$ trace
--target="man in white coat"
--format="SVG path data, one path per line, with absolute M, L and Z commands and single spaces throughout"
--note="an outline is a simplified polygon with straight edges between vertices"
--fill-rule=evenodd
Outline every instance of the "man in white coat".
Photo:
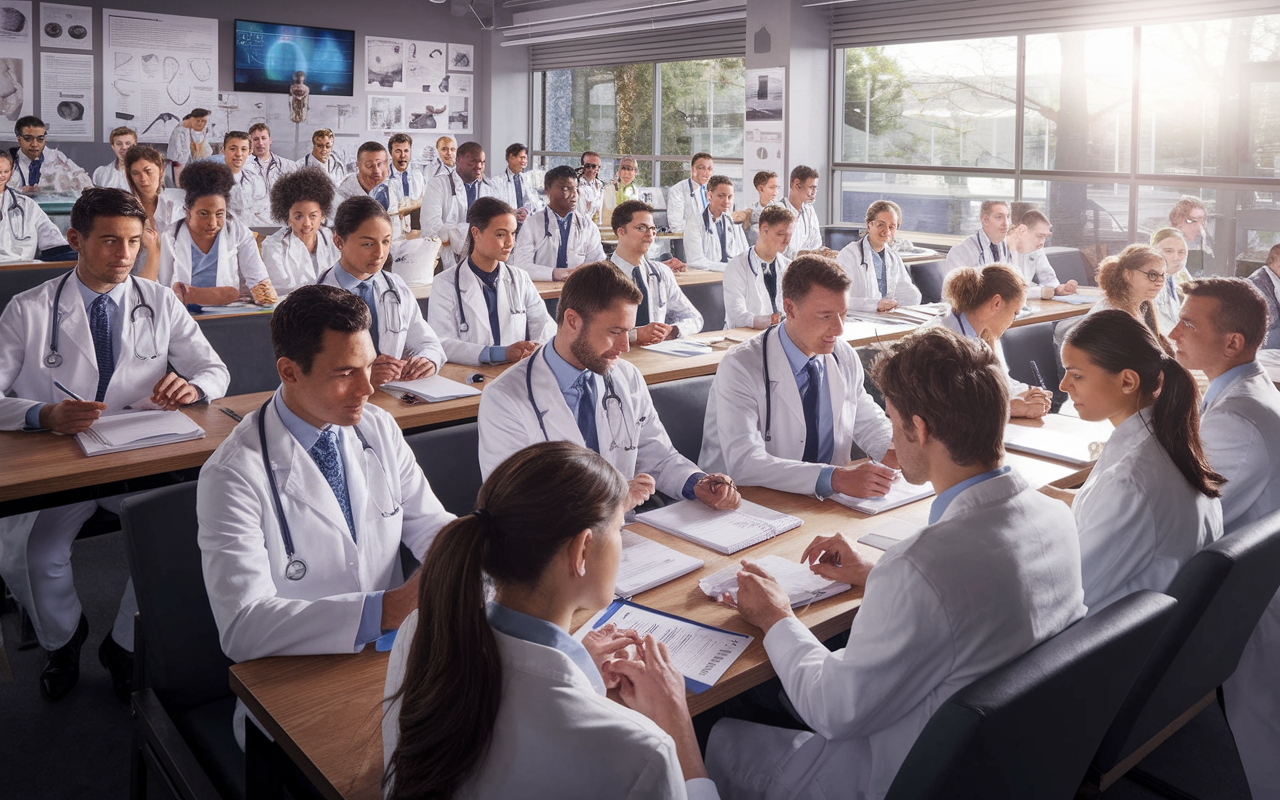
M 850 279 L 848 302 L 849 311 L 878 312 L 890 311 L 900 305 L 913 305 L 921 302 L 921 292 L 914 284 L 907 269 L 900 256 L 890 247 L 901 224 L 901 209 L 894 201 L 878 200 L 870 205 L 866 213 L 867 235 L 845 246 L 839 253 L 837 261 Z
M 536 441 L 566 440 L 596 451 L 617 468 L 630 483 L 629 509 L 646 502 L 656 489 L 671 498 L 698 499 L 713 508 L 737 508 L 740 498 L 731 480 L 722 475 L 704 473 L 674 448 L 653 406 L 643 375 L 635 366 L 619 357 L 629 349 L 627 333 L 633 326 L 642 295 L 632 282 L 605 261 L 579 267 L 566 282 L 557 309 L 558 332 L 552 341 L 497 378 L 482 394 L 478 416 L 480 469 L 486 478 L 509 455 Z
M 229 131 L 224 135 L 222 152 L 225 164 L 231 171 L 234 182 L 227 210 L 230 216 L 246 226 L 264 226 L 269 224 L 269 212 L 270 198 L 261 182 L 255 180 L 245 168 L 251 153 L 248 133 L 243 131 Z
M 75 269 L 11 299 L 0 318 L 0 430 L 50 431 L 66 435 L 84 432 L 103 412 L 117 413 L 127 406 L 149 400 L 169 410 L 225 394 L 229 373 L 175 294 L 165 286 L 129 275 L 143 236 L 146 212 L 131 193 L 96 187 L 82 194 L 72 209 L 68 238 L 80 256 Z M 74 536 L 99 505 L 118 511 L 121 496 L 38 511 L 0 520 L 0 574 L 31 617 L 39 642 L 50 653 L 39 684 L 44 698 L 57 701 L 73 689 L 79 677 L 79 652 L 89 632 L 74 585 L 70 559 Z M 127 702 L 132 680 L 133 615 L 137 608 L 131 581 L 125 589 L 112 633 L 105 638 L 98 655 L 111 672 L 116 695 Z
M 949 272 L 958 267 L 979 267 L 995 263 L 1010 264 L 1010 254 L 1008 244 L 1005 240 L 1010 227 L 1010 206 L 1006 201 L 986 200 L 981 204 L 980 211 L 981 227 L 979 231 L 951 248 L 945 261 L 945 271 Z
M 526 170 L 528 165 L 528 150 L 523 143 L 513 143 L 505 150 L 506 167 L 501 175 L 496 178 L 500 198 L 515 209 L 518 224 L 523 225 L 529 215 L 535 213 L 541 205 L 529 174 Z
M 1255 358 L 1267 331 L 1268 312 L 1264 298 L 1249 281 L 1235 278 L 1210 278 L 1184 283 L 1185 300 L 1178 325 L 1168 335 L 1177 345 L 1177 360 L 1189 369 L 1203 370 L 1211 381 L 1202 403 L 1201 440 L 1211 468 L 1228 478 L 1221 495 L 1224 534 L 1230 534 L 1280 508 L 1280 392 Z M 1280 798 L 1280 720 L 1274 712 L 1280 700 L 1276 677 L 1280 672 L 1280 598 L 1273 598 L 1241 656 L 1236 672 L 1222 687 L 1227 715 L 1254 798 Z
M 248 136 L 250 152 L 238 180 L 242 190 L 242 206 L 239 213 L 241 223 L 250 227 L 277 227 L 270 214 L 270 195 L 276 181 L 283 175 L 298 169 L 298 162 L 278 156 L 271 151 L 271 136 L 269 128 L 265 123 L 258 122 L 249 127 Z
M 466 221 L 468 209 L 479 197 L 499 196 L 499 188 L 485 177 L 486 153 L 478 143 L 471 141 L 462 144 L 457 150 L 455 170 L 433 177 L 427 188 L 425 205 L 421 215 L 423 236 L 435 237 L 441 240 L 440 260 L 444 269 L 452 268 L 465 260 L 467 234 L 469 229 Z
M 714 162 L 710 153 L 700 152 L 693 155 L 691 160 L 690 175 L 667 189 L 667 229 L 674 233 L 682 233 L 688 219 L 696 214 L 700 214 L 709 204 L 707 184 L 714 173 Z
M 653 208 L 640 201 L 626 201 L 616 206 L 611 216 L 611 225 L 617 237 L 617 247 L 609 261 L 619 270 L 630 277 L 643 294 L 636 318 L 636 326 L 628 336 L 631 342 L 642 346 L 676 338 L 692 336 L 702 331 L 703 317 L 684 294 L 670 269 L 661 263 L 650 260 L 646 255 L 657 233 L 653 220 Z
M 397 212 L 401 226 L 406 234 L 411 230 L 411 222 L 410 213 L 421 208 L 425 194 L 426 184 L 420 168 L 412 163 L 412 138 L 406 133 L 396 133 L 391 136 L 388 142 L 388 149 L 390 156 L 390 174 L 388 180 L 399 188 L 402 200 Z
M 6 151 L 0 151 L 0 188 L 0 223 L 0 262 L 30 262 L 42 258 L 49 260 L 74 259 L 64 235 L 29 194 L 21 193 L 6 185 L 13 166 L 13 156 Z
M 429 181 L 433 178 L 441 176 L 453 171 L 456 167 L 457 142 L 454 138 L 446 135 L 438 138 L 434 150 L 437 157 L 428 163 L 424 170 L 424 177 Z
M 791 171 L 789 179 L 789 192 L 785 205 L 797 217 L 791 241 L 786 251 L 788 258 L 794 260 L 799 253 L 806 250 L 817 250 L 823 247 L 822 232 L 813 204 L 816 198 L 819 176 L 817 170 L 805 165 L 798 165 Z
M 707 470 L 727 473 L 740 483 L 825 498 L 837 493 L 863 498 L 885 495 L 894 479 L 897 462 L 891 450 L 892 431 L 888 419 L 863 388 L 863 368 L 855 351 L 841 338 L 849 280 L 837 265 L 820 256 L 806 255 L 789 264 L 781 284 L 786 320 L 727 353 L 716 373 L 708 398 L 700 463 Z M 849 467 L 854 444 L 874 460 Z
M 1006 239 L 1011 266 L 1027 281 L 1029 294 L 1038 293 L 1041 299 L 1050 299 L 1056 295 L 1073 294 L 1079 286 L 1074 279 L 1061 284 L 1043 249 L 1051 234 L 1051 225 L 1047 217 L 1037 209 L 1029 209 L 1021 215 L 1018 223 L 1009 230 Z
M 903 477 L 912 482 L 931 481 L 938 492 L 924 529 L 885 552 L 874 567 L 845 536 L 817 537 L 803 556 L 819 576 L 866 587 L 845 648 L 831 652 L 792 614 L 785 590 L 759 567 L 744 560 L 737 601 L 743 619 L 764 631 L 763 645 L 795 710 L 814 733 L 785 730 L 732 719 L 720 720 L 710 734 L 706 764 L 722 795 L 737 798 L 883 798 L 903 761 L 931 715 L 954 693 L 1084 617 L 1078 540 L 1070 511 L 1037 491 L 1003 461 L 1002 436 L 1009 409 L 1007 387 L 991 350 L 946 330 L 931 327 L 903 339 L 877 364 L 874 377 L 885 397 Z
M 346 168 L 333 153 L 334 145 L 334 135 L 331 129 L 326 128 L 315 131 L 312 136 L 312 151 L 304 156 L 300 163 L 301 167 L 312 166 L 322 169 L 336 186 L 341 184 L 347 176 Z
M 547 198 L 547 206 L 529 216 L 520 230 L 511 264 L 526 271 L 533 281 L 563 281 L 578 265 L 604 260 L 605 256 L 599 229 L 588 215 L 577 209 L 578 184 L 575 171 L 569 166 L 559 166 L 546 171 L 544 178 L 544 187 Z
M 10 149 L 15 161 L 13 173 L 6 184 L 16 190 L 28 193 L 41 191 L 68 192 L 78 193 L 93 186 L 90 175 L 61 151 L 46 146 L 47 126 L 38 116 L 23 116 L 15 122 L 14 131 L 20 146 Z
M 714 271 L 724 271 L 729 261 L 749 249 L 745 232 L 741 226 L 733 221 L 734 189 L 732 180 L 725 176 L 713 176 L 708 182 L 708 204 L 696 221 L 691 219 L 684 232 L 685 263 L 686 267 Z
M 597 152 L 588 151 L 581 154 L 579 188 L 576 204 L 577 209 L 595 223 L 603 223 L 603 214 L 605 183 L 599 178 L 602 165 L 601 158 Z
M 271 656 L 358 652 L 388 630 L 395 629 L 417 602 L 417 573 L 405 580 L 398 551 L 403 542 L 420 561 L 435 535 L 452 519 L 433 493 L 393 417 L 366 402 L 374 390 L 369 377 L 376 354 L 369 334 L 370 314 L 359 297 L 332 287 L 314 285 L 299 288 L 279 304 L 272 317 L 272 342 L 282 383 L 277 392 L 238 426 L 201 469 L 197 503 L 204 578 L 224 653 L 236 662 Z M 244 706 L 238 703 L 234 720 L 236 737 L 243 747 Z
M 211 156 L 213 150 L 207 145 L 205 132 L 208 122 L 210 110 L 202 108 L 194 108 L 174 130 L 170 137 L 165 156 L 169 174 L 170 186 L 180 187 L 181 171 L 190 161 Z
M 726 267 L 723 283 L 725 314 L 724 329 L 746 327 L 762 330 L 780 322 L 783 305 L 781 280 L 789 261 L 783 253 L 789 243 L 795 218 L 791 210 L 772 204 L 762 210 L 756 226 L 758 233 L 756 243 L 745 252 L 732 259 Z

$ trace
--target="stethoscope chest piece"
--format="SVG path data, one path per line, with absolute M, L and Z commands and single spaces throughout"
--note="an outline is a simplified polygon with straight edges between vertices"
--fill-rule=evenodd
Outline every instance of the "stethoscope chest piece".
M 64 362 L 63 356 L 59 353 L 55 352 L 51 352 L 45 356 L 44 361 L 45 366 L 49 368 L 59 368 Z
M 295 581 L 301 580 L 306 574 L 307 568 L 304 562 L 299 558 L 296 557 L 288 562 L 285 571 L 285 576 L 288 580 Z

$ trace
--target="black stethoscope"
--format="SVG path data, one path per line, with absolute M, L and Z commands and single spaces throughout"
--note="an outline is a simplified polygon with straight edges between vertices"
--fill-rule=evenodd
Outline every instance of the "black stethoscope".
M 544 211 L 544 235 L 546 239 L 550 239 L 552 235 L 551 230 L 551 221 L 554 213 L 549 206 Z M 580 228 L 585 229 L 586 221 L 572 210 L 569 213 L 569 218 L 571 222 L 570 230 L 571 232 Z M 557 221 L 557 230 L 559 230 L 559 225 Z
M 64 362 L 64 358 L 59 351 L 59 318 L 60 298 L 66 284 L 74 271 L 74 269 L 63 277 L 56 289 L 51 311 L 49 351 L 43 359 L 44 365 L 49 368 L 59 368 Z M 135 352 L 135 357 L 140 360 L 151 360 L 159 357 L 155 326 L 154 310 L 144 299 L 136 276 L 130 276 L 137 298 L 135 306 L 130 310 L 129 321 L 131 325 L 137 324 L 138 313 L 143 311 L 143 316 L 151 321 L 152 329 L 152 355 L 148 356 Z
M 514 279 L 510 274 L 501 272 L 503 264 L 499 263 L 499 282 L 506 284 L 509 303 L 509 314 L 520 315 L 526 314 L 527 310 L 525 304 L 518 302 L 519 298 L 514 287 Z M 466 310 L 462 298 L 460 285 L 462 281 L 463 267 L 466 266 L 469 272 L 469 263 L 459 265 L 456 269 L 458 273 L 455 277 L 455 290 L 459 320 L 458 330 L 462 333 L 469 333 L 469 324 L 466 318 Z M 526 338 L 528 334 L 528 324 L 526 319 Z M 497 335 L 500 332 L 494 331 L 493 334 Z
M 953 308 L 952 314 L 959 326 L 961 334 L 969 338 L 978 338 L 978 335 L 975 329 L 970 325 L 968 326 L 970 332 L 966 332 L 966 324 L 965 317 L 958 311 Z
M 274 153 L 264 168 L 261 161 L 255 156 L 253 156 L 254 162 L 259 174 L 263 177 L 265 183 L 270 190 L 271 180 L 270 176 L 273 167 L 282 177 L 283 173 L 283 168 L 277 156 Z
M 988 251 L 983 248 L 980 235 L 976 233 L 972 235 L 978 250 L 978 266 L 982 266 L 986 264 L 986 256 Z M 1004 260 L 1009 262 L 1007 242 L 1003 241 L 997 246 L 1005 256 Z
M 297 557 L 291 532 L 285 516 L 268 450 L 265 422 L 267 407 L 274 401 L 274 394 L 260 407 L 257 422 L 258 431 L 263 463 L 271 491 L 274 509 L 279 523 L 287 561 L 285 571 L 285 578 L 294 581 L 300 580 L 305 576 L 307 569 L 305 562 Z M 357 426 L 351 427 L 357 437 L 367 458 L 368 453 L 372 452 L 382 474 L 385 487 L 394 507 L 390 512 L 384 510 L 377 502 L 373 501 L 383 519 L 392 517 L 401 512 L 401 507 L 391 495 L 390 486 L 386 479 L 386 473 L 377 455 Z M 369 494 L 371 499 L 376 495 L 371 490 Z
M 762 354 L 766 409 L 765 414 L 764 442 L 771 442 L 771 421 L 772 411 L 771 390 L 770 369 L 768 359 L 768 339 L 771 332 L 778 326 L 774 325 L 766 329 L 762 336 Z M 840 361 L 833 351 L 832 356 L 838 366 Z
M 601 376 L 605 385 L 605 392 L 602 402 L 612 439 L 610 450 L 619 449 L 617 431 L 612 423 L 613 416 L 610 412 L 610 401 L 613 401 L 618 412 L 618 417 L 622 422 L 626 444 L 621 447 L 625 452 L 637 449 L 634 438 L 626 424 L 625 413 L 620 396 L 617 392 L 611 376 L 606 373 Z M 534 412 L 545 441 L 551 441 L 544 420 L 545 412 L 540 410 L 535 400 L 532 383 L 533 364 L 539 354 L 529 357 L 526 367 L 526 384 L 528 401 Z M 646 420 L 642 416 L 637 422 L 641 424 Z M 545 361 L 545 347 L 550 345 L 544 345 L 542 355 Z
M 30 241 L 32 234 L 20 235 L 26 231 L 26 211 L 17 193 L 10 187 L 6 186 L 4 191 L 12 197 L 10 212 L 7 216 L 8 224 L 11 236 L 14 241 L 23 242 Z M 20 221 L 15 229 L 15 213 L 19 216 Z
M 651 283 L 657 294 L 656 304 L 651 302 L 650 312 L 652 318 L 656 308 L 664 308 L 667 304 L 669 298 L 666 285 L 663 281 L 661 276 L 651 262 L 647 258 L 643 258 L 644 264 L 642 271 L 642 275 L 646 275 L 653 280 L 646 282 Z
M 389 302 L 394 302 L 395 306 L 394 314 L 379 314 L 382 325 L 387 332 L 394 334 L 402 333 L 408 330 L 408 325 L 403 321 L 402 300 L 400 295 L 390 278 L 383 274 L 386 287 L 379 295 L 379 305 L 385 306 L 390 313 Z M 317 280 L 317 284 L 324 283 L 328 275 L 333 271 L 335 267 L 330 267 L 323 272 Z M 387 316 L 393 316 L 396 326 L 392 328 L 391 321 Z

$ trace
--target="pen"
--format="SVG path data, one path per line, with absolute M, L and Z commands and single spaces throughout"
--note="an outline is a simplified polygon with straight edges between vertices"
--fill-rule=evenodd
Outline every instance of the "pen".
M 243 417 L 233 410 L 227 407 L 220 406 L 219 410 L 230 417 L 238 423 L 239 422 L 243 421 Z
M 1029 362 L 1034 376 L 1042 390 L 1048 391 L 1048 388 L 1045 382 L 1042 374 L 1036 362 L 1033 360 Z
M 84 398 L 71 391 L 57 380 L 54 380 L 54 386 L 74 400 L 84 402 Z

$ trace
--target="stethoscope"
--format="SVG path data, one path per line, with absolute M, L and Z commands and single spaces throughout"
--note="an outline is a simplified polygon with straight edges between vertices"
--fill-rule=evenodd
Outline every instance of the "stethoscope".
M 5 186 L 5 192 L 12 196 L 12 201 L 7 219 L 11 237 L 14 241 L 21 242 L 29 241 L 32 237 L 31 233 L 22 234 L 26 232 L 26 211 L 17 194 L 11 187 Z M 20 221 L 15 229 L 15 212 L 19 216 Z
M 761 277 L 762 270 L 766 263 L 755 252 L 755 247 L 749 248 L 748 265 L 754 277 Z M 777 313 L 778 309 L 776 293 L 781 287 L 777 267 L 777 256 L 776 254 L 774 260 L 767 265 L 773 268 L 775 276 L 775 294 L 770 297 L 772 310 L 772 313 Z M 756 265 L 759 260 L 759 266 Z
M 506 286 L 509 303 L 509 313 L 513 315 L 525 315 L 527 311 L 525 304 L 520 299 L 514 288 L 514 280 L 510 274 L 501 271 L 503 266 L 500 262 L 498 266 L 499 274 L 499 281 Z M 461 287 L 464 266 L 469 270 L 469 263 L 460 265 L 456 268 L 458 273 L 455 277 L 455 289 L 459 319 L 458 331 L 462 333 L 469 333 L 469 327 L 466 317 L 466 310 L 462 300 Z M 527 335 L 527 320 L 526 322 L 526 337 Z M 495 335 L 499 333 L 495 331 Z
M 652 263 L 645 257 L 644 274 L 647 273 L 648 283 L 651 283 L 657 294 L 656 303 L 651 303 L 651 317 L 656 308 L 665 307 L 669 299 L 666 285 Z
M 976 331 L 972 326 L 967 326 L 970 332 L 966 332 L 966 322 L 964 317 L 961 313 L 954 309 L 953 308 L 952 313 L 959 326 L 961 334 L 969 338 L 978 338 L 978 335 Z
M 637 448 L 633 433 L 626 424 L 625 411 L 620 396 L 617 392 L 611 376 L 607 373 L 602 375 L 605 386 L 605 392 L 602 403 L 612 439 L 610 450 L 621 449 L 625 451 L 631 451 Z M 526 384 L 528 401 L 534 412 L 545 441 L 551 441 L 544 420 L 545 412 L 539 409 L 534 396 L 532 381 L 533 365 L 537 354 L 527 360 L 526 371 Z M 619 433 L 613 422 L 614 417 L 610 412 L 610 401 L 614 402 L 625 438 L 625 444 L 620 448 L 618 443 Z M 645 421 L 645 417 L 641 417 L 637 422 L 637 427 Z M 544 345 L 542 355 L 546 360 L 545 349 L 548 345 Z
M 44 365 L 49 368 L 59 368 L 64 362 L 64 358 L 59 351 L 59 318 L 60 298 L 66 284 L 75 270 L 71 270 L 61 279 L 55 292 L 51 311 L 49 351 L 43 359 Z M 151 360 L 159 357 L 153 308 L 144 299 L 136 276 L 130 276 L 137 298 L 135 306 L 130 310 L 129 319 L 130 325 L 136 325 L 139 312 L 143 312 L 143 316 L 151 321 L 152 335 L 152 355 L 145 355 L 135 351 L 135 357 L 140 360 Z
M 307 569 L 305 562 L 297 556 L 291 532 L 284 513 L 273 468 L 269 457 L 265 421 L 267 407 L 274 401 L 274 396 L 267 399 L 259 410 L 257 424 L 263 463 L 271 491 L 274 509 L 279 523 L 287 561 L 285 569 L 285 578 L 294 581 L 300 580 L 305 576 Z M 385 511 L 381 503 L 374 499 L 374 504 L 383 518 L 393 517 L 401 512 L 401 507 L 392 495 L 385 471 L 379 458 L 357 426 L 351 427 L 360 442 L 368 470 L 368 454 L 372 452 L 382 478 L 383 486 L 394 507 L 391 511 Z M 368 493 L 372 499 L 378 494 L 372 490 Z
M 988 252 L 983 247 L 980 235 L 975 233 L 973 237 L 978 250 L 978 266 L 982 266 L 986 264 L 986 256 Z M 1002 241 L 1000 244 L 996 245 L 1005 256 L 1004 260 L 1009 262 L 1008 253 L 1008 247 L 1006 242 Z
M 771 421 L 772 411 L 771 390 L 770 369 L 768 359 L 768 344 L 769 336 L 778 325 L 773 325 L 766 329 L 762 336 L 762 348 L 763 376 L 765 392 L 765 428 L 763 437 L 765 442 L 771 442 Z M 833 351 L 832 356 L 838 366 L 840 361 Z
M 383 274 L 386 287 L 381 293 L 378 300 L 379 305 L 387 308 L 388 313 L 380 313 L 379 316 L 385 331 L 392 334 L 402 333 L 408 331 L 408 323 L 404 321 L 401 296 L 389 277 Z M 324 283 L 328 275 L 333 271 L 334 267 L 329 267 L 318 277 L 317 284 Z M 395 303 L 394 315 L 390 313 L 389 303 Z M 396 327 L 391 327 L 394 320 Z
M 271 179 L 270 177 L 273 166 L 278 174 L 280 173 L 279 177 L 283 175 L 283 169 L 277 156 L 274 153 L 264 168 L 261 161 L 255 156 L 252 157 L 259 174 L 262 175 L 265 184 L 269 190 L 271 186 Z
M 550 239 L 552 235 L 551 230 L 551 223 L 554 213 L 549 206 L 544 211 L 544 235 L 546 239 Z M 585 230 L 586 221 L 572 210 L 568 213 L 571 221 L 570 231 L 578 230 L 580 228 Z M 557 230 L 559 226 L 557 222 Z

